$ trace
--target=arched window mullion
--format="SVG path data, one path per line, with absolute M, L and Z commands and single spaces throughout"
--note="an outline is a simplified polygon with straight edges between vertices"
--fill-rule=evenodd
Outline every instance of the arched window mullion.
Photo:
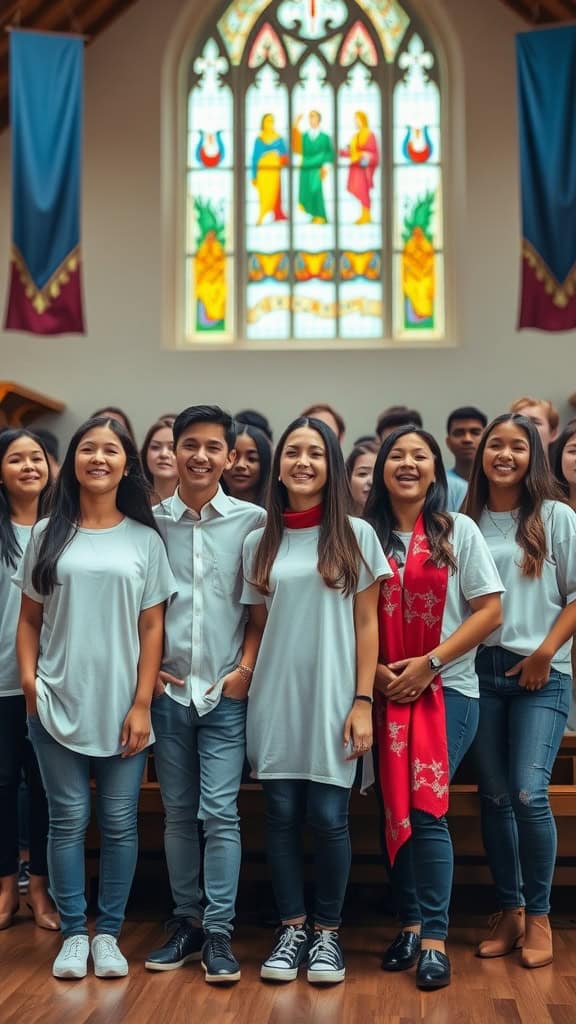
M 194 48 L 187 78 L 189 96 L 199 87 L 200 76 L 193 70 L 210 38 L 218 42 L 221 84 L 231 86 L 234 112 L 230 149 L 235 156 L 228 189 L 233 206 L 227 213 L 226 275 L 234 313 L 220 331 L 213 324 L 208 332 L 194 329 L 195 315 L 187 314 L 191 342 L 230 342 L 232 334 L 240 342 L 251 345 L 300 336 L 301 341 L 342 340 L 360 344 L 365 340 L 441 337 L 444 329 L 442 293 L 445 238 L 443 150 L 437 170 L 432 158 L 425 168 L 400 162 L 394 88 L 410 79 L 406 61 L 421 59 L 409 49 L 416 34 L 421 39 L 427 64 L 424 81 L 437 89 L 442 107 L 441 66 L 425 22 L 412 14 L 410 0 L 391 0 L 391 10 L 405 10 L 402 36 L 386 38 L 379 5 L 368 0 L 343 0 L 330 6 L 330 16 L 337 12 L 328 30 L 323 0 L 314 0 L 318 22 L 316 36 L 291 21 L 286 1 L 230 0 L 207 25 Z M 321 119 L 319 132 L 329 136 L 334 156 L 328 157 L 321 186 L 327 213 L 324 220 L 314 204 L 297 209 L 303 179 L 302 156 L 295 157 L 291 131 L 296 114 L 304 112 L 301 128 L 311 137 L 305 94 L 294 92 L 304 66 L 314 54 L 326 73 L 326 86 L 311 92 L 331 115 Z M 262 192 L 251 191 L 250 170 L 256 159 L 256 122 L 263 101 L 248 103 L 249 91 L 262 67 L 274 69 L 265 86 L 276 121 L 277 150 L 288 162 L 269 172 L 278 176 L 283 218 L 261 203 Z M 434 313 L 427 317 L 413 304 L 411 320 L 397 326 L 406 262 L 400 234 L 403 223 L 415 225 L 435 251 Z M 359 191 L 363 162 L 353 157 L 372 130 L 380 150 L 374 183 Z M 275 313 L 284 317 L 281 334 L 267 328 L 267 318 Z M 239 24 L 236 40 L 219 32 L 224 24 Z M 198 178 L 197 169 L 186 168 L 187 195 Z M 198 214 L 190 204 L 187 216 L 187 242 Z M 333 278 L 321 259 L 323 252 L 333 253 Z M 308 0 L 294 0 L 293 11 L 300 5 L 304 18 L 312 8 Z M 274 76 L 283 102 L 274 106 Z M 226 202 L 226 189 L 215 197 L 213 207 Z M 258 316 L 261 324 L 258 334 L 247 332 Z M 215 106 L 214 134 L 218 134 L 220 110 Z M 411 212 L 411 221 L 403 214 L 399 196 Z M 243 16 L 252 20 L 246 33 L 240 24 Z M 298 277 L 295 271 L 296 253 L 302 252 Z M 195 258 L 187 243 L 187 260 L 192 265 Z M 379 318 L 380 328 L 374 333 L 373 320 Z M 346 62 L 339 60 L 346 45 Z M 258 209 L 261 220 L 254 231 Z M 194 298 L 188 287 L 187 303 Z M 365 119 L 358 124 L 358 109 Z M 233 8 L 233 18 L 223 14 Z M 249 68 L 250 54 L 257 54 Z

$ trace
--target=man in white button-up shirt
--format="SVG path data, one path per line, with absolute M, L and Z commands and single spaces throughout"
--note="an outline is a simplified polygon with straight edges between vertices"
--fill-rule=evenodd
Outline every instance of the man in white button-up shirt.
M 149 955 L 145 965 L 152 970 L 172 970 L 201 955 L 207 982 L 238 981 L 241 971 L 230 946 L 241 857 L 237 798 L 245 755 L 246 699 L 260 638 L 239 601 L 242 590 L 242 548 L 245 537 L 265 522 L 265 512 L 257 506 L 231 498 L 222 491 L 219 478 L 234 462 L 234 426 L 230 416 L 216 406 L 196 406 L 183 411 L 174 422 L 174 441 L 180 485 L 173 497 L 154 508 L 158 525 L 165 540 L 178 591 L 166 615 L 164 658 L 152 714 L 156 738 L 155 761 L 166 815 L 165 848 L 174 905 L 175 930 L 167 942 Z M 200 869 L 199 820 L 203 825 L 206 843 L 204 862 L 204 899 L 199 885 Z

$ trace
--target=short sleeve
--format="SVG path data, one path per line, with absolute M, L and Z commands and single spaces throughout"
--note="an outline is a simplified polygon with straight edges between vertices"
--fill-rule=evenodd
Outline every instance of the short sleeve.
M 576 600 L 576 513 L 569 506 L 559 502 L 554 502 L 551 527 L 552 555 L 557 565 L 557 577 L 560 592 L 567 605 Z
M 453 548 L 458 565 L 458 576 L 461 593 L 467 602 L 481 596 L 497 593 L 503 593 L 505 589 L 487 544 L 477 524 L 465 515 L 454 514 Z
M 40 541 L 39 523 L 32 531 L 29 542 L 27 546 L 23 557 L 15 573 L 12 577 L 12 582 L 28 597 L 39 604 L 44 604 L 45 596 L 39 593 L 34 587 L 32 583 L 32 575 L 37 559 Z
M 392 577 L 392 572 L 376 533 L 370 524 L 360 519 L 352 518 L 350 520 L 360 548 L 362 557 L 357 592 L 361 592 L 373 584 L 377 579 Z
M 169 599 L 177 593 L 177 586 L 169 564 L 168 558 L 164 544 L 160 536 L 151 530 L 151 534 L 148 555 L 148 563 L 144 589 L 140 606 L 141 610 L 146 610 Z
M 242 557 L 243 565 L 243 587 L 240 600 L 241 604 L 250 606 L 265 604 L 265 596 L 250 582 L 253 577 L 253 566 L 256 547 L 262 536 L 262 530 L 251 532 L 244 541 Z
M 463 479 L 454 474 L 450 473 L 447 478 L 447 511 L 454 513 L 458 512 L 467 494 L 468 488 L 467 482 Z

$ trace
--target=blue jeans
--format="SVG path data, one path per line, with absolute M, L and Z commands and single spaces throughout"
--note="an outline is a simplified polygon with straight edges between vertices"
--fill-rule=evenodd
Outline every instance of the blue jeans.
M 84 840 L 91 813 L 90 786 L 90 765 L 94 770 L 96 785 L 96 809 L 101 841 L 96 933 L 117 936 L 121 929 L 136 865 L 138 852 L 137 816 L 140 786 L 147 756 L 146 749 L 133 757 L 123 759 L 119 756 L 92 758 L 64 747 L 53 738 L 42 725 L 37 715 L 28 716 L 29 735 L 36 753 L 49 805 L 48 864 L 51 891 L 60 914 L 64 937 L 87 933 L 85 882 Z
M 165 849 L 175 916 L 202 923 L 207 931 L 232 934 L 241 858 L 241 842 L 237 800 L 245 757 L 245 727 L 247 702 L 222 697 L 218 705 L 204 716 L 199 716 L 193 704 L 188 707 L 179 704 L 165 694 L 152 702 L 152 720 L 156 738 L 155 761 L 165 813 Z M 199 819 L 203 823 L 205 839 L 204 868 L 205 910 L 200 885 L 200 868 Z
M 445 940 L 448 930 L 448 917 L 453 879 L 453 847 L 446 817 L 436 818 L 424 811 L 411 810 L 412 836 L 399 850 L 393 867 L 389 868 L 396 910 L 402 924 L 420 924 L 422 938 Z M 450 779 L 452 779 L 462 759 L 473 742 L 479 720 L 479 701 L 450 688 L 444 688 L 444 694 Z
M 303 780 L 262 780 L 266 801 L 267 849 L 275 898 L 282 922 L 306 916 L 303 879 L 303 859 L 301 843 L 302 826 L 305 822 L 313 831 L 315 842 L 315 882 L 314 923 L 325 926 L 340 925 L 342 909 L 351 865 L 351 848 L 348 824 L 349 789 L 333 785 Z
M 549 914 L 551 888 L 557 848 L 556 826 L 549 802 L 548 791 L 552 769 L 561 741 L 569 709 L 571 682 L 568 675 L 552 669 L 546 686 L 534 692 L 518 687 L 518 677 L 505 678 L 505 673 L 521 660 L 519 656 L 498 647 L 483 647 L 477 657 L 477 669 L 481 686 L 480 721 L 474 752 L 478 772 L 483 838 L 501 909 L 525 906 L 530 915 Z

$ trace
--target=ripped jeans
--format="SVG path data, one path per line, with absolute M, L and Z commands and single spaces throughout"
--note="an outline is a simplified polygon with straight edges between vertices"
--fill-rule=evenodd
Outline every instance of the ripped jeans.
M 476 667 L 480 683 L 480 723 L 471 754 L 476 764 L 481 802 L 481 816 L 483 839 L 501 910 L 525 905 L 527 914 L 548 915 L 550 908 L 550 895 L 557 848 L 556 826 L 549 802 L 548 791 L 552 770 L 564 730 L 569 707 L 571 685 L 570 676 L 551 668 L 548 684 L 540 690 L 528 691 L 519 687 L 517 677 L 506 678 L 505 673 L 522 658 L 500 647 L 482 647 L 477 656 Z

